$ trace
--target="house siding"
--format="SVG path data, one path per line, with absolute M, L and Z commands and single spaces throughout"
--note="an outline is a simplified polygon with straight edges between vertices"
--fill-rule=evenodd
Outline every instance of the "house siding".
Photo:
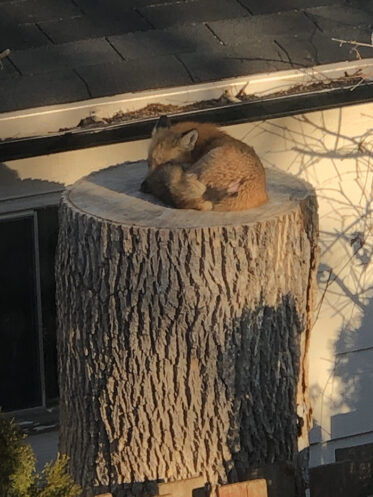
M 334 448 L 373 441 L 373 419 L 371 415 L 373 404 L 373 240 L 372 191 L 373 175 L 372 158 L 373 136 L 372 126 L 373 104 L 363 104 L 349 107 L 226 127 L 230 133 L 254 146 L 265 166 L 279 168 L 306 179 L 316 188 L 319 204 L 321 261 L 319 271 L 319 296 L 311 342 L 310 357 L 310 392 L 313 404 L 314 426 L 310 433 L 311 451 L 311 465 L 317 465 L 334 461 Z M 92 171 L 128 160 L 138 160 L 146 156 L 147 140 L 8 162 L 1 165 L 0 178 L 7 174 L 12 180 L 9 187 L 0 185 L 0 202 L 11 195 L 15 203 L 18 196 L 25 198 L 38 192 L 44 194 L 60 189 Z

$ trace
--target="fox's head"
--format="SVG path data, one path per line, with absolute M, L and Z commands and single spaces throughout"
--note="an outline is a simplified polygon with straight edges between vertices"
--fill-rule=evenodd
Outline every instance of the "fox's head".
M 150 171 L 167 162 L 187 163 L 191 163 L 191 154 L 196 144 L 198 137 L 198 132 L 195 128 L 182 132 L 176 131 L 171 125 L 170 121 L 167 116 L 161 116 L 153 129 L 151 142 L 149 147 L 148 156 L 148 166 Z

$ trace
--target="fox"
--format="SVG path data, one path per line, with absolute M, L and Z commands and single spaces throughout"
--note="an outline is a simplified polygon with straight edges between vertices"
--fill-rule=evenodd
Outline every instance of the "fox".
M 159 199 L 172 207 L 183 209 L 192 209 L 204 211 L 233 211 L 250 209 L 265 204 L 268 200 L 265 169 L 253 148 L 245 143 L 231 136 L 212 123 L 204 123 L 185 121 L 172 124 L 167 116 L 160 116 L 153 130 L 147 157 L 148 172 L 140 188 L 142 192 L 151 193 Z

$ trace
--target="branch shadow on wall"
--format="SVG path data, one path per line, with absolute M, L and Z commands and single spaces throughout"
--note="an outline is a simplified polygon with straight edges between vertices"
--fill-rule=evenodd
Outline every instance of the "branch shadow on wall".
M 362 318 L 356 329 L 352 329 L 351 323 L 346 322 L 335 344 L 336 356 L 334 372 L 335 377 L 339 379 L 340 385 L 340 397 L 339 402 L 334 402 L 334 408 L 348 411 L 342 414 L 337 414 L 331 417 L 331 438 L 338 438 L 350 434 L 358 434 L 371 431 L 372 427 L 373 368 L 373 353 L 372 340 L 373 318 L 373 297 L 365 304 L 360 307 Z
M 324 406 L 339 414 L 330 416 L 331 430 L 322 436 L 322 431 L 329 421 L 324 414 L 312 430 L 312 439 L 316 442 L 324 438 L 337 438 L 372 430 L 371 403 L 373 396 L 373 294 L 373 135 L 371 127 L 363 129 L 361 133 L 349 134 L 345 124 L 347 109 L 341 109 L 317 115 L 299 115 L 292 118 L 288 125 L 276 120 L 261 124 L 261 132 L 264 137 L 266 132 L 273 137 L 272 147 L 265 158 L 267 163 L 274 167 L 281 154 L 287 154 L 289 172 L 303 177 L 316 187 L 319 201 L 322 205 L 320 228 L 321 263 L 319 269 L 319 299 L 316 312 L 317 317 L 323 324 L 323 315 L 338 324 L 333 324 L 336 328 L 330 344 L 331 354 L 318 359 L 330 361 L 329 376 L 325 384 L 311 385 L 311 396 L 321 402 L 321 413 Z M 319 325 L 316 332 L 323 333 Z M 331 326 L 326 322 L 325 327 Z

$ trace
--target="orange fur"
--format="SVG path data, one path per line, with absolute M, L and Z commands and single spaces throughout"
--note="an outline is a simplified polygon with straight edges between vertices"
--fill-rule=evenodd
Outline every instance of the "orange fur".
M 224 211 L 249 209 L 264 204 L 268 199 L 266 190 L 265 171 L 261 162 L 253 148 L 229 135 L 211 123 L 181 122 L 169 127 L 162 127 L 154 130 L 148 153 L 149 173 L 143 184 L 144 191 L 149 191 L 159 198 L 176 207 Z

